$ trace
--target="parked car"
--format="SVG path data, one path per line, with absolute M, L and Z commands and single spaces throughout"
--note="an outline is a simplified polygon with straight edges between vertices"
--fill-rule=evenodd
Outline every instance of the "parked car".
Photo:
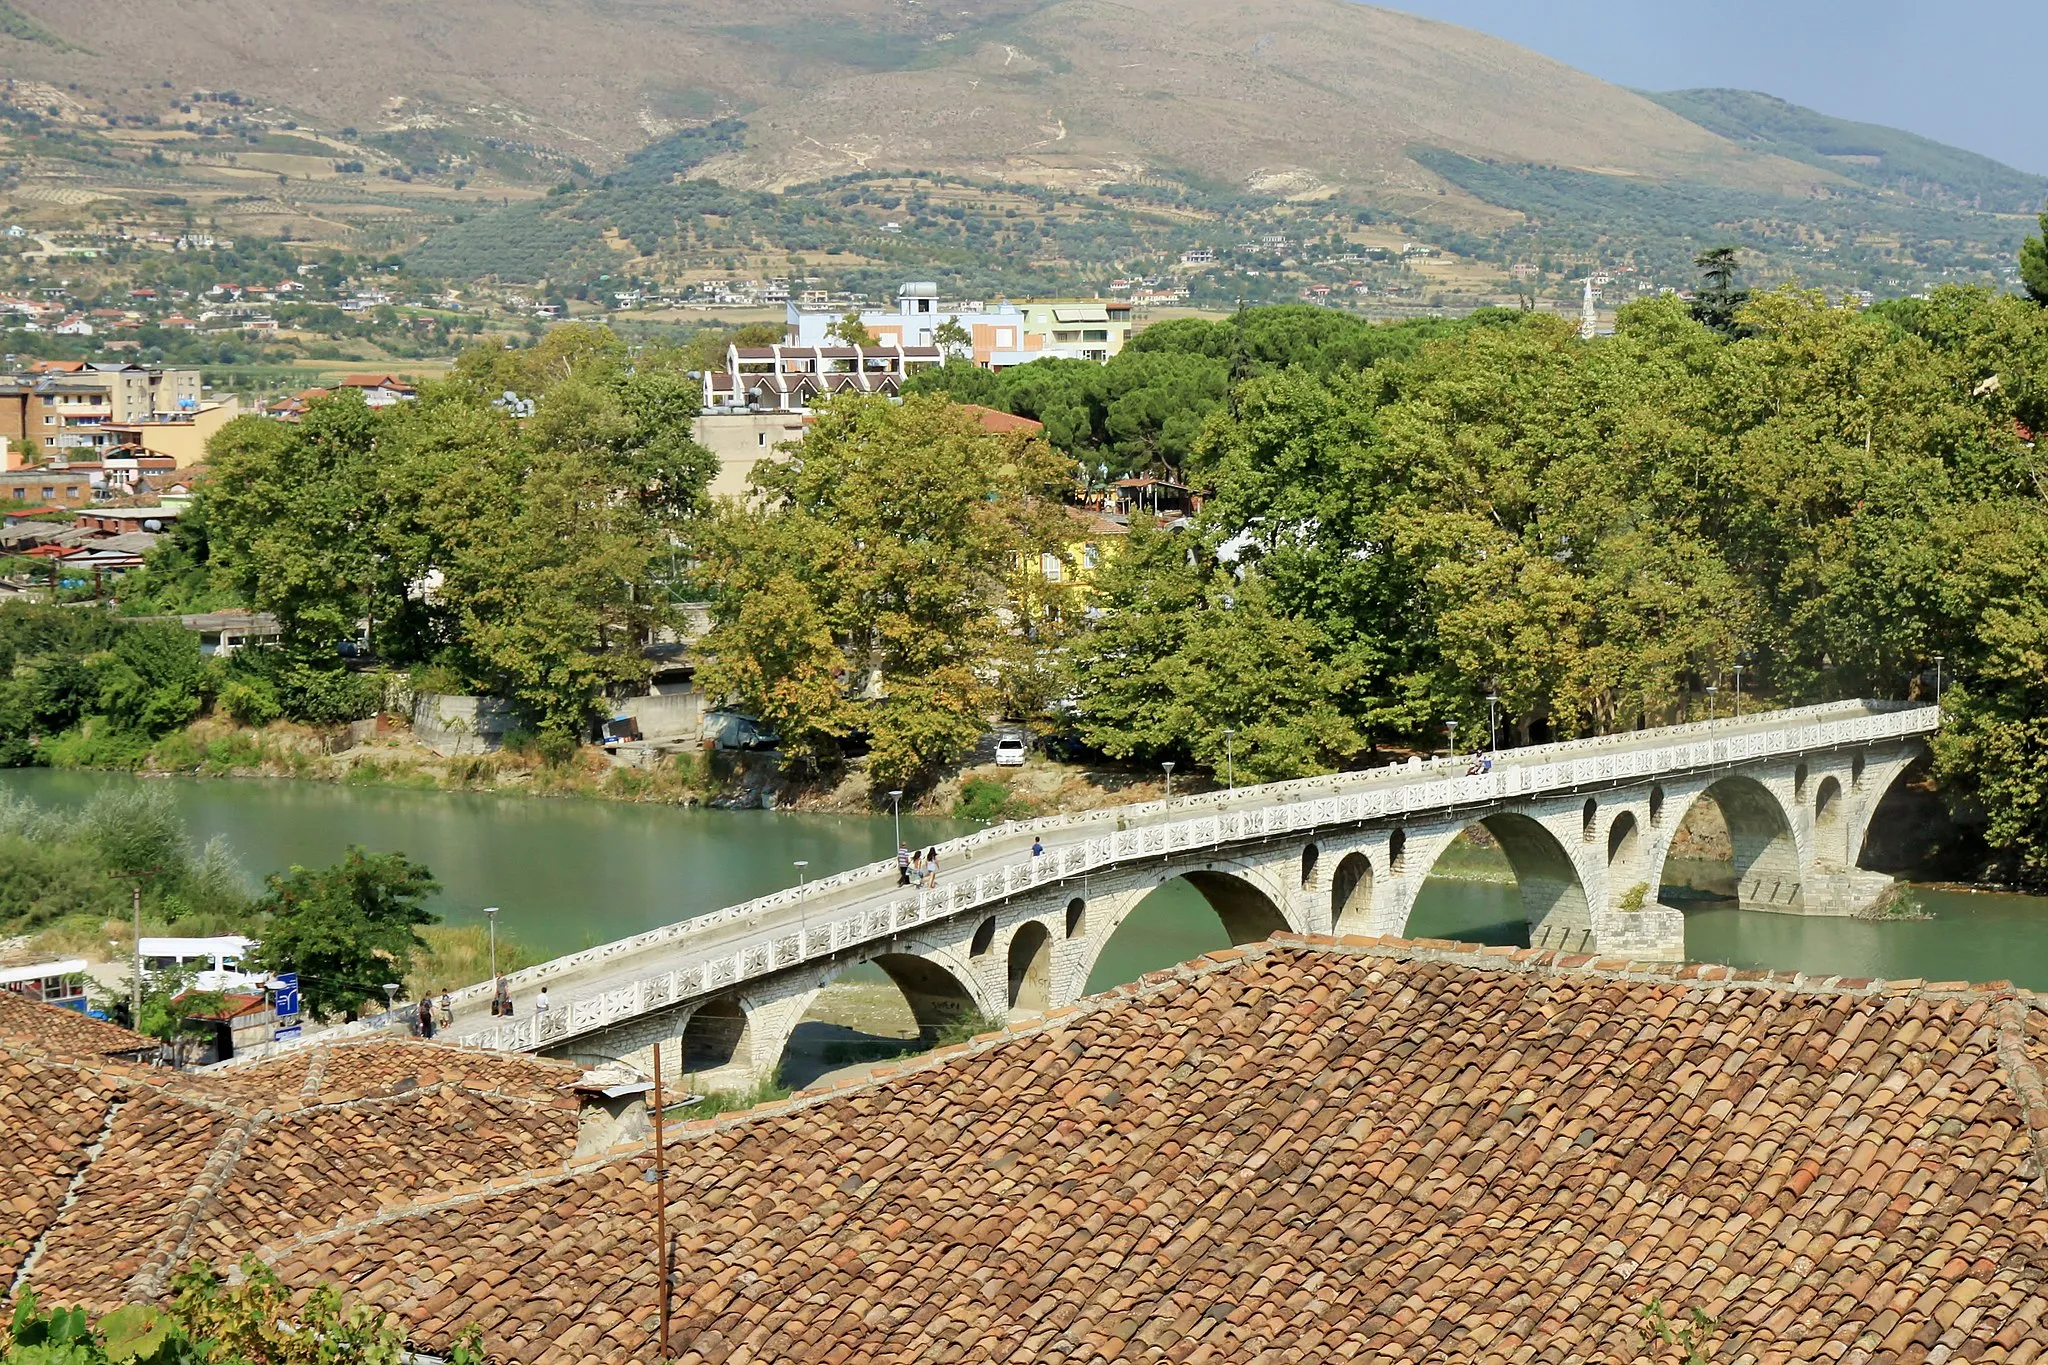
M 1010 735 L 999 738 L 995 747 L 995 761 L 999 766 L 1019 767 L 1024 765 L 1028 749 L 1026 741 L 1020 736 Z
M 755 718 L 728 711 L 711 711 L 704 716 L 700 732 L 703 738 L 711 740 L 718 749 L 755 751 L 772 750 L 779 744 L 779 736 Z

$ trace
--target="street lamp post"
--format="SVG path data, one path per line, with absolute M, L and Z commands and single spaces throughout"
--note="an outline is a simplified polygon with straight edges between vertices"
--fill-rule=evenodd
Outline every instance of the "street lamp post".
M 1450 757 L 1455 758 L 1457 753 L 1456 736 L 1459 722 L 1455 720 L 1449 720 L 1446 724 Z
M 1739 720 L 1741 713 L 1741 682 L 1744 666 L 1738 664 L 1733 666 L 1734 686 L 1734 716 Z
M 1223 733 L 1226 743 L 1226 787 L 1228 791 L 1234 789 L 1234 729 L 1226 728 Z
M 1716 720 L 1716 699 L 1718 691 L 1718 685 L 1709 684 L 1705 690 L 1709 698 L 1710 722 Z
M 893 789 L 888 792 L 892 800 L 892 811 L 895 834 L 898 849 L 903 847 L 900 822 L 900 800 L 904 793 L 904 789 Z
M 799 888 L 804 885 L 805 877 L 805 870 L 808 865 L 808 860 L 795 860 L 794 865 L 797 871 L 797 885 Z
M 395 1011 L 395 995 L 401 988 L 400 983 L 387 983 L 382 984 L 382 989 L 387 997 L 387 1017 Z
M 1497 711 L 1500 699 L 1496 693 L 1489 693 L 1487 699 L 1489 706 L 1489 751 L 1497 756 L 1498 752 L 1498 734 Z
M 1936 673 L 1934 699 L 1936 705 L 1939 706 L 1941 698 L 1943 677 L 1943 665 L 1945 656 L 1937 652 L 1933 657 L 1936 667 Z
M 1170 803 L 1172 794 L 1171 788 L 1172 773 L 1176 763 L 1169 760 L 1162 763 L 1165 774 L 1165 800 Z
M 498 906 L 490 906 L 483 909 L 489 929 L 489 953 L 490 975 L 494 990 L 498 974 L 495 941 L 495 918 L 499 910 Z

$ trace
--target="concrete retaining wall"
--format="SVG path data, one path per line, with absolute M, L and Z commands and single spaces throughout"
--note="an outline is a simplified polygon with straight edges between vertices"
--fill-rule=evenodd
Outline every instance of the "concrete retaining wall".
M 643 739 L 652 742 L 679 740 L 696 741 L 700 735 L 703 712 L 703 695 L 694 688 L 688 691 L 664 695 L 652 695 L 623 699 L 612 704 L 612 715 L 631 715 L 638 722 Z
M 414 700 L 411 719 L 416 740 L 444 756 L 473 755 L 495 751 L 502 746 L 504 736 L 518 725 L 510 701 L 500 698 L 421 693 Z

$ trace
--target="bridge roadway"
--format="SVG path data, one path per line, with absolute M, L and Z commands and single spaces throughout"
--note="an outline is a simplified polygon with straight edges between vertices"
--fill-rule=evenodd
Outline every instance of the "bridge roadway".
M 942 1010 L 1000 1013 L 1074 997 L 1095 954 L 1130 907 L 1161 882 L 1190 871 L 1238 942 L 1282 928 L 1400 933 L 1428 868 L 1466 825 L 1483 820 L 1516 866 L 1535 942 L 1640 956 L 1682 956 L 1682 917 L 1653 901 L 1672 832 L 1700 794 L 1713 794 L 1730 824 L 1745 907 L 1804 913 L 1853 913 L 1890 883 L 1854 868 L 1871 810 L 1939 721 L 1935 708 L 1854 701 L 1503 751 L 1486 774 L 1467 775 L 1472 757 L 1425 761 L 1006 824 L 940 845 L 940 886 L 917 893 L 897 886 L 894 861 L 882 861 L 528 968 L 510 977 L 517 1012 L 509 1021 L 489 1015 L 490 982 L 454 991 L 453 1041 L 482 1047 L 575 1054 L 574 1039 L 645 1044 L 632 1025 L 666 1014 L 680 1031 L 694 1006 L 750 991 L 748 1031 L 763 982 L 798 978 L 803 1003 L 842 966 L 906 944 L 955 980 L 936 985 L 891 969 L 923 1022 L 935 990 Z M 1014 943 L 1006 992 L 1001 959 L 975 978 L 996 919 L 975 912 L 1027 901 L 1047 927 L 1037 938 L 1091 939 L 1084 961 L 1063 941 L 1063 985 L 1020 984 Z M 306 1036 L 305 1043 L 384 1026 L 375 1019 Z M 545 1015 L 534 1008 L 543 985 L 551 1000 Z

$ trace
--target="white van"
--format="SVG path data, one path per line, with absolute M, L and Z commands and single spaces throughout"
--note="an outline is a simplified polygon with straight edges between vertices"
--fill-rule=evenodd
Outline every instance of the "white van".
M 995 747 L 995 761 L 999 766 L 1019 767 L 1024 765 L 1027 752 L 1027 742 L 1020 736 L 1010 735 L 999 738 Z

